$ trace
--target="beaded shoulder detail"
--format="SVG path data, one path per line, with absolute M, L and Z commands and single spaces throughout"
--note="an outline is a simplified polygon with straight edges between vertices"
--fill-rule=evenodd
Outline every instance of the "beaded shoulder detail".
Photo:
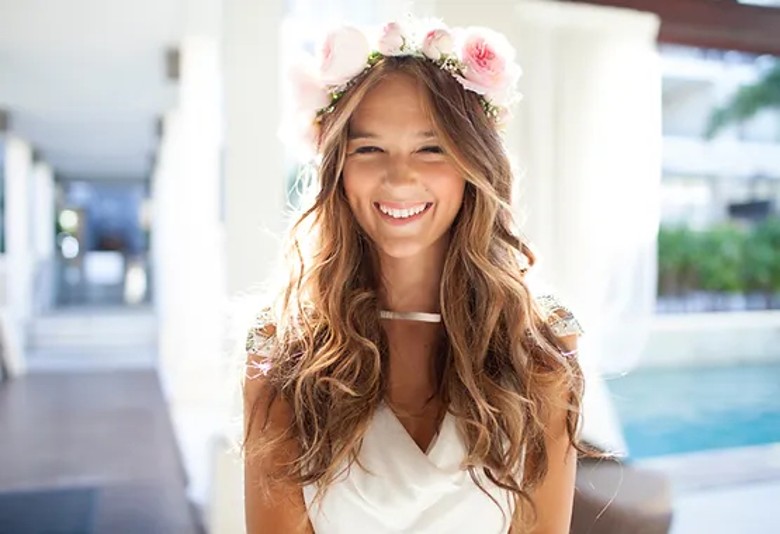
M 571 310 L 567 307 L 553 294 L 545 294 L 536 297 L 536 301 L 539 306 L 545 315 L 550 326 L 556 336 L 560 337 L 574 334 L 582 336 L 585 332 L 579 322 Z
M 276 332 L 276 328 L 272 320 L 271 312 L 269 308 L 264 308 L 254 319 L 248 331 L 246 341 L 246 351 L 251 354 L 266 355 L 270 347 Z

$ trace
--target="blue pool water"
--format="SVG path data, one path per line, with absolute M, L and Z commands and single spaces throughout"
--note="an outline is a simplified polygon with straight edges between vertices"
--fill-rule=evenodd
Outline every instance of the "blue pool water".
M 640 371 L 606 381 L 620 418 L 632 458 L 644 458 L 670 454 L 780 442 L 780 364 L 765 365 L 745 365 L 721 367 Z

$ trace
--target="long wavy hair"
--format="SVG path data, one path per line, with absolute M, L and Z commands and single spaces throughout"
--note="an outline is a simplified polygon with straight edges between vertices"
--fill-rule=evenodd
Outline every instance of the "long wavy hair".
M 359 77 L 330 113 L 323 117 L 314 193 L 289 231 L 287 260 L 290 270 L 272 305 L 273 319 L 266 332 L 274 339 L 259 362 L 274 392 L 269 399 L 255 403 L 245 420 L 243 448 L 246 455 L 278 455 L 294 439 L 300 452 L 293 460 L 277 464 L 266 480 L 318 485 L 318 499 L 346 466 L 357 460 L 359 449 L 370 420 L 388 390 L 389 343 L 379 321 L 378 276 L 372 261 L 373 244 L 356 221 L 347 202 L 342 181 L 350 118 L 368 90 L 393 73 L 404 73 L 419 81 L 427 96 L 427 111 L 442 145 L 466 181 L 462 206 L 454 221 L 440 285 L 440 307 L 445 335 L 442 347 L 434 362 L 438 396 L 456 418 L 468 452 L 463 464 L 483 491 L 480 474 L 514 495 L 513 527 L 526 527 L 537 520 L 530 493 L 543 479 L 548 468 L 544 437 L 550 414 L 561 409 L 567 410 L 566 426 L 571 444 L 583 455 L 592 452 L 578 440 L 584 380 L 577 360 L 561 354 L 561 346 L 525 283 L 521 254 L 532 268 L 536 257 L 513 222 L 511 205 L 512 169 L 499 132 L 483 110 L 477 95 L 463 89 L 453 77 L 425 59 L 413 57 L 386 57 Z M 293 420 L 289 428 L 251 432 L 254 423 L 266 420 L 273 403 L 281 400 L 289 407 Z

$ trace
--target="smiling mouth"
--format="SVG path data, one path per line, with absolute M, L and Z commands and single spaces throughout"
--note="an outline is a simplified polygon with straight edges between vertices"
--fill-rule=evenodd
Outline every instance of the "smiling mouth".
M 417 219 L 429 210 L 433 204 L 432 202 L 404 203 L 402 208 L 399 204 L 392 206 L 384 203 L 375 202 L 374 206 L 381 215 L 385 218 L 399 221 L 412 220 Z

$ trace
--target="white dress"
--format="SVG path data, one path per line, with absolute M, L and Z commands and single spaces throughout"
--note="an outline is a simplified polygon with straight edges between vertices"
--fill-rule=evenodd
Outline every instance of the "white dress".
M 509 491 L 498 487 L 477 470 L 476 475 L 493 500 L 478 487 L 468 470 L 460 469 L 461 461 L 465 458 L 466 450 L 453 416 L 447 412 L 438 431 L 425 453 L 421 450 L 389 407 L 383 402 L 377 409 L 365 436 L 358 456 L 365 470 L 355 463 L 329 487 L 320 503 L 314 501 L 315 485 L 304 486 L 303 493 L 310 520 L 317 534 L 396 534 L 400 533 L 423 534 L 505 534 L 509 529 L 514 502 Z M 556 336 L 584 332 L 574 316 L 554 295 L 543 295 L 536 298 Z M 272 341 L 267 328 L 269 317 L 265 309 L 250 329 L 247 340 L 247 351 L 262 355 Z
M 509 492 L 495 485 L 480 472 L 479 479 L 501 508 L 483 492 L 472 479 L 468 471 L 460 468 L 466 452 L 452 414 L 446 413 L 439 431 L 430 444 L 427 453 L 421 450 L 389 407 L 382 402 L 377 410 L 364 438 L 359 457 L 366 471 L 355 463 L 327 490 L 321 504 L 314 503 L 315 485 L 304 486 L 303 493 L 315 534 L 392 534 L 403 533 L 426 534 L 473 533 L 488 534 L 504 534 L 508 531 L 514 504 Z

